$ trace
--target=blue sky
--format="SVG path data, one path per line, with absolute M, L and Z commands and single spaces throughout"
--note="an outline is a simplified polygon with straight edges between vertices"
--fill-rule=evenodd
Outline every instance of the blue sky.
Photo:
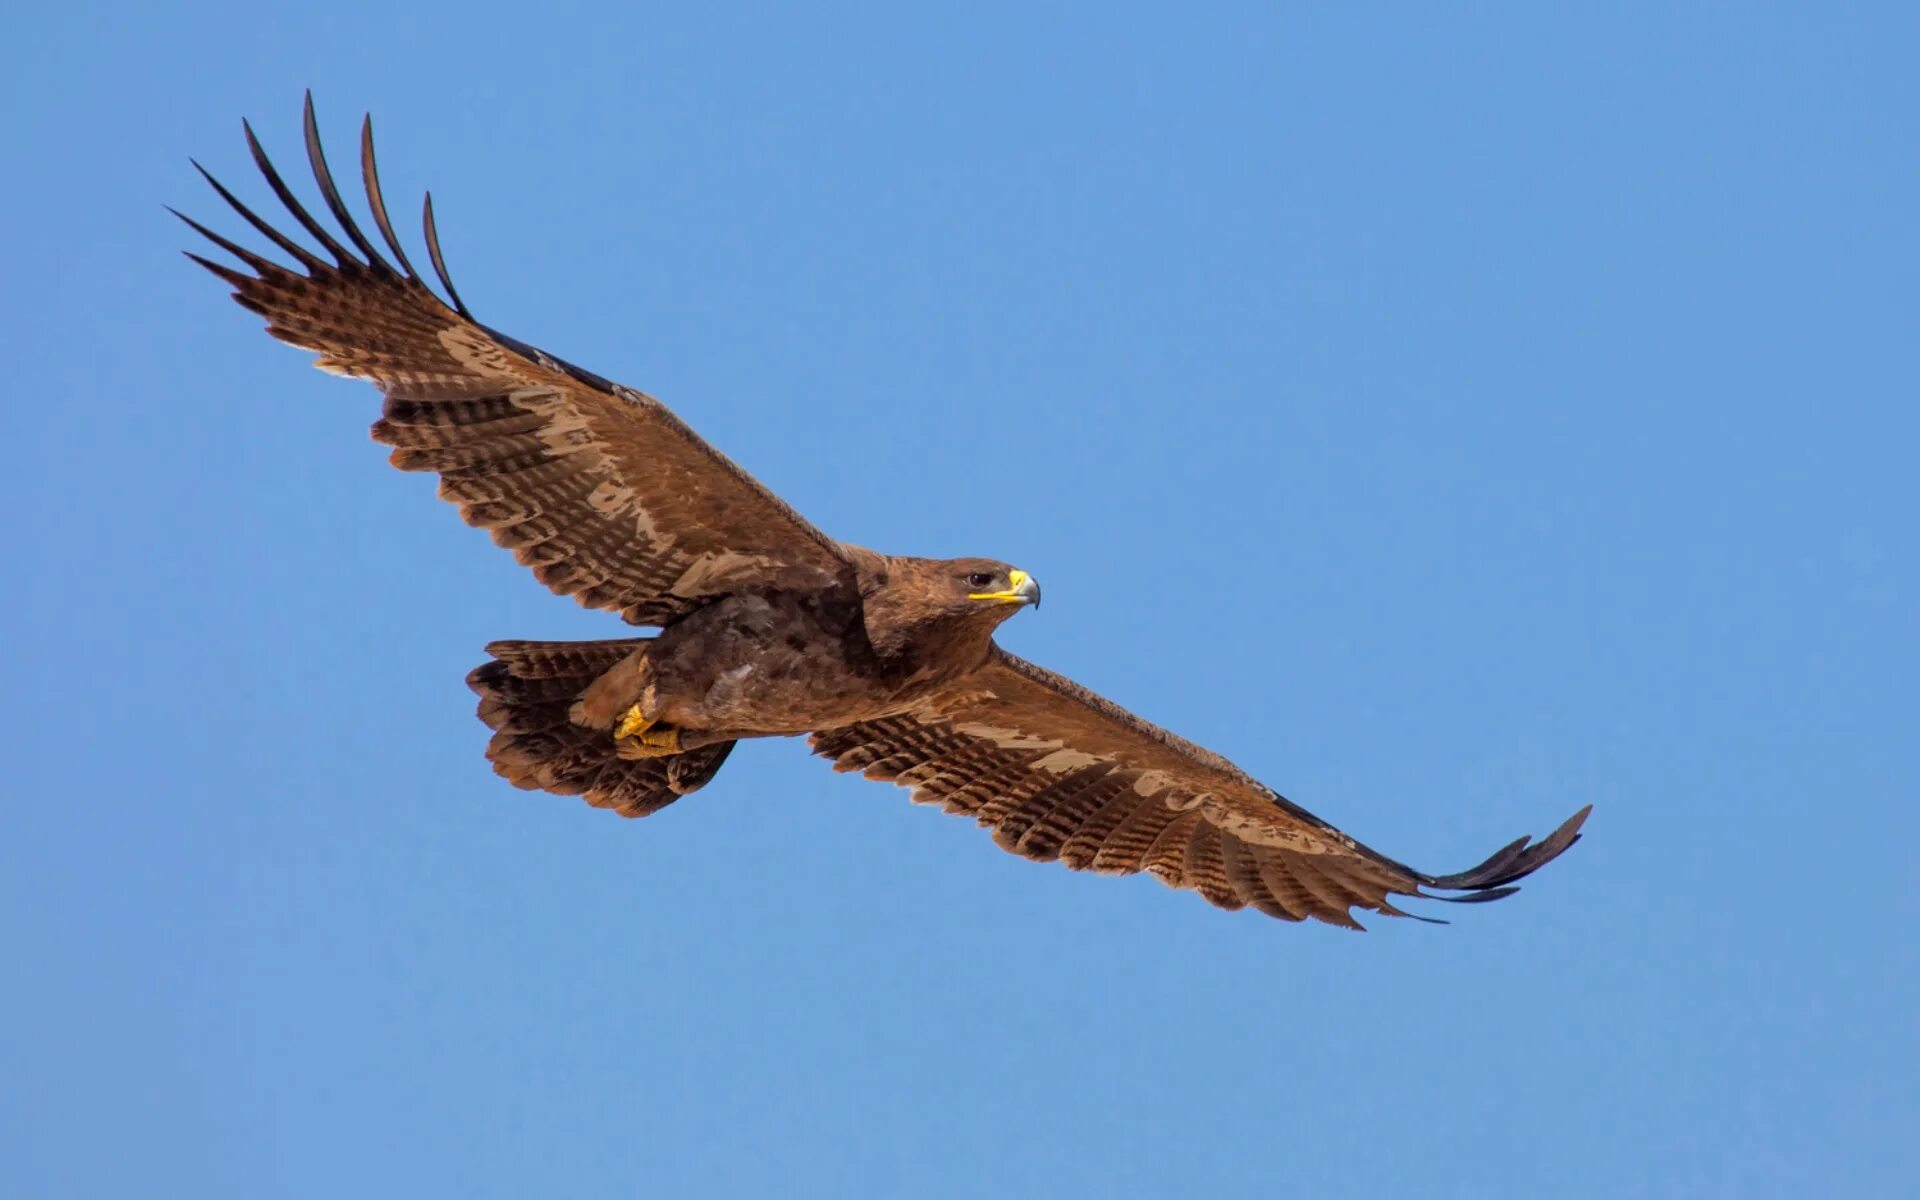
M 12 17 L 4 318 L 10 538 L 0 870 L 0 1178 L 10 1195 L 975 1195 L 1894 1196 L 1912 1187 L 1920 1098 L 1915 477 L 1920 181 L 1911 6 L 1113 6 L 501 6 L 37 6 Z M 1216 912 L 1192 896 L 1020 862 L 967 824 L 827 769 L 795 742 L 746 746 L 707 791 L 639 823 L 496 781 L 462 679 L 490 638 L 615 636 L 614 622 L 551 596 L 367 441 L 375 393 L 310 370 L 186 262 L 166 202 L 239 232 L 187 166 L 191 154 L 251 196 L 239 117 L 291 162 L 308 85 L 339 158 L 371 108 L 396 208 L 432 186 L 455 279 L 483 320 L 658 396 L 830 532 L 884 550 L 1004 557 L 1045 581 L 1048 606 L 1005 627 L 1002 641 L 1211 747 L 1388 854 L 1447 871 L 1594 803 L 1586 841 L 1505 903 L 1353 934 Z

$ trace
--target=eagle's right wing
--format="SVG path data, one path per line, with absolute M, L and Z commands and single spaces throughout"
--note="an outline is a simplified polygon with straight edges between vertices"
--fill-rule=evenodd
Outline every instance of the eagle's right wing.
M 811 745 L 839 769 L 911 787 L 914 800 L 975 817 L 1003 848 L 1026 857 L 1111 874 L 1151 873 L 1172 887 L 1192 889 L 1223 909 L 1250 907 L 1286 920 L 1315 919 L 1356 929 L 1352 907 L 1405 916 L 1389 899 L 1395 895 L 1464 901 L 1496 899 L 1576 842 L 1589 809 L 1582 808 L 1539 844 L 1522 837 L 1474 868 L 1452 875 L 1430 875 L 1379 854 L 1251 778 L 1225 759 L 1173 735 L 1072 682 L 997 649 L 989 662 L 913 713 L 815 733 Z
M 362 127 L 361 167 L 372 220 L 398 265 L 389 264 L 353 220 L 326 167 L 309 94 L 305 111 L 306 149 L 322 196 L 351 248 L 302 208 L 247 128 L 253 159 L 284 206 L 333 259 L 328 261 L 266 223 L 207 174 L 219 195 L 301 267 L 298 271 L 254 253 L 183 216 L 189 225 L 252 269 L 250 274 L 190 255 L 234 287 L 237 302 L 267 318 L 271 336 L 317 353 L 323 370 L 372 381 L 387 397 L 373 437 L 393 447 L 394 466 L 440 473 L 440 492 L 555 591 L 638 624 L 663 624 L 716 596 L 744 587 L 811 586 L 852 578 L 847 553 L 652 398 L 594 375 L 480 324 L 471 317 L 444 270 L 429 199 L 424 218 L 428 254 L 452 305 L 435 294 L 410 264 L 389 222 L 374 163 L 370 121 Z

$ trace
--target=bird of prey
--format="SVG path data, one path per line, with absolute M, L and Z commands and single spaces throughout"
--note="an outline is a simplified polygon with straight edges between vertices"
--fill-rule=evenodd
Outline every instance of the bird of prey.
M 370 119 L 361 126 L 360 173 L 372 224 L 391 262 L 350 213 L 324 158 L 309 94 L 303 118 L 307 156 L 332 229 L 304 207 L 245 126 L 252 161 L 318 252 L 264 221 L 195 162 L 218 195 L 290 261 L 274 261 L 176 212 L 245 270 L 189 255 L 227 283 L 277 340 L 317 353 L 321 369 L 374 383 L 385 399 L 371 433 L 401 470 L 437 472 L 440 494 L 555 591 L 657 634 L 586 642 L 499 641 L 470 677 L 494 770 L 514 786 L 574 796 L 632 818 L 650 814 L 709 783 L 739 739 L 803 735 L 836 768 L 912 788 L 912 799 L 975 818 L 1006 851 L 1103 874 L 1147 873 L 1223 907 L 1360 928 L 1352 909 L 1405 916 L 1392 897 L 1493 900 L 1576 842 L 1587 808 L 1536 844 L 1524 836 L 1463 873 L 1430 875 L 1368 848 L 1214 754 L 995 644 L 995 627 L 1042 596 L 1032 574 L 986 557 L 940 560 L 877 553 L 832 539 L 703 440 L 660 402 L 481 324 L 448 278 L 428 196 L 423 213 L 425 250 L 444 297 L 415 270 L 393 229 L 376 171 Z

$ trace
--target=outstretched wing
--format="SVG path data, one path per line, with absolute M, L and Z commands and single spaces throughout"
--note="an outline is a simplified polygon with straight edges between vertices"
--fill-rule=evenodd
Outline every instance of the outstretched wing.
M 1582 809 L 1537 845 L 1522 837 L 1468 872 L 1431 876 L 1379 854 L 1273 792 L 1219 756 L 1178 738 L 1076 684 L 997 649 L 988 664 L 915 713 L 815 733 L 811 745 L 840 769 L 913 788 L 913 800 L 975 817 L 1003 848 L 1026 857 L 1109 874 L 1151 873 L 1171 886 L 1194 890 L 1222 909 L 1249 907 L 1291 921 L 1309 917 L 1357 929 L 1352 907 L 1405 917 L 1388 899 L 1395 895 L 1467 901 L 1494 900 L 1576 842 L 1589 809 Z
M 387 397 L 372 436 L 391 447 L 394 466 L 440 473 L 440 492 L 555 591 L 638 624 L 664 624 L 714 596 L 746 586 L 791 582 L 804 587 L 851 576 L 844 551 L 650 397 L 611 382 L 475 322 L 445 273 L 429 196 L 423 213 L 427 250 L 448 298 L 444 302 L 412 267 L 390 223 L 376 173 L 370 119 L 362 125 L 361 168 L 372 220 L 397 265 L 389 264 L 353 219 L 326 166 L 309 94 L 304 113 L 307 152 L 320 193 L 351 248 L 308 213 L 269 162 L 249 126 L 245 133 L 254 160 L 281 203 L 332 260 L 328 261 L 258 217 L 201 168 L 220 197 L 297 264 L 298 270 L 256 254 L 182 215 L 182 220 L 250 268 L 251 274 L 189 255 L 235 287 L 235 300 L 268 319 L 268 332 L 284 342 L 318 352 L 322 369 L 372 381 Z

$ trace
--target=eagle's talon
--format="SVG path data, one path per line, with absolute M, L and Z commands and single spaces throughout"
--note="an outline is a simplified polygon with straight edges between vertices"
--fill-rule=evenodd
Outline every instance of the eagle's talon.
M 640 735 L 650 728 L 651 723 L 646 717 L 637 703 L 626 712 L 614 732 L 615 739 L 624 739 Z
M 673 756 L 682 753 L 682 731 L 676 727 L 647 724 L 634 734 L 617 736 L 617 752 L 620 757 L 628 759 L 642 759 Z M 632 713 L 622 724 L 622 730 L 632 723 Z

